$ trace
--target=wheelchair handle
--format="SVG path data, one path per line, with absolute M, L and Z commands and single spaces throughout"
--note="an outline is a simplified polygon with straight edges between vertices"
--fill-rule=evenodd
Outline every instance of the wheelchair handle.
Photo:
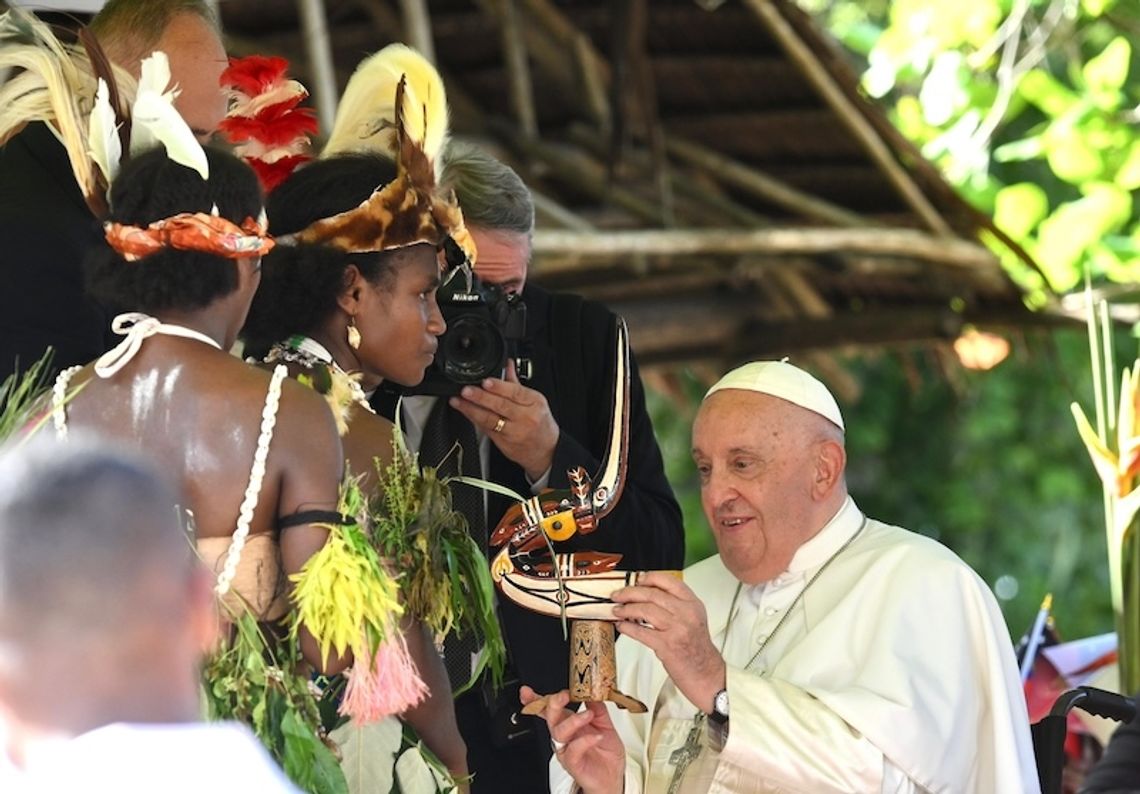
M 1074 706 L 1088 713 L 1126 723 L 1135 719 L 1137 709 L 1136 702 L 1133 698 L 1093 687 L 1082 686 L 1068 692 L 1057 699 L 1050 712 L 1050 716 L 1065 716 Z

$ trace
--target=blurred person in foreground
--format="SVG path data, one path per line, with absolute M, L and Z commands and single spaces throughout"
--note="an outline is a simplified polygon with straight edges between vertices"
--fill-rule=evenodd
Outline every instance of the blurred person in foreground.
M 843 417 L 831 393 L 816 378 L 786 362 L 750 362 L 724 376 L 706 395 L 694 423 L 692 452 L 700 480 L 703 507 L 720 553 L 685 570 L 683 582 L 659 571 L 614 594 L 618 631 L 635 641 L 617 643 L 618 689 L 647 703 L 649 712 L 635 715 L 592 702 L 576 713 L 565 710 L 569 693 L 559 693 L 544 710 L 556 752 L 551 772 L 554 791 L 686 793 L 703 792 L 1039 792 L 1026 708 L 1010 639 L 996 601 L 983 581 L 953 553 L 935 541 L 864 516 L 847 493 Z M 524 687 L 524 703 L 536 698 Z
M 199 661 L 215 640 L 217 621 L 210 575 L 196 560 L 173 490 L 153 473 L 154 464 L 93 437 L 74 436 L 66 445 L 51 440 L 44 434 L 24 446 L 0 451 L 0 790 L 7 792 L 117 791 L 124 792 L 295 792 L 254 737 L 238 723 L 200 723 Z

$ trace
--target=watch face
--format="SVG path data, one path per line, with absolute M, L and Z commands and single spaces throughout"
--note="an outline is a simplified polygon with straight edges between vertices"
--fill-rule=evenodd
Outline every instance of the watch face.
M 727 690 L 722 690 L 716 694 L 714 701 L 714 711 L 727 719 L 729 712 L 729 703 Z

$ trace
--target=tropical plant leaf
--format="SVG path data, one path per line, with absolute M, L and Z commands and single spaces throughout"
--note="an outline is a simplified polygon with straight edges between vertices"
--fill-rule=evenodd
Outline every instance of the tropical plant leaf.
M 22 372 L 16 372 L 8 376 L 0 385 L 0 441 L 4 441 L 21 429 L 27 429 L 26 435 L 31 436 L 50 416 L 46 399 L 47 381 L 52 353 L 49 349 L 45 356 Z M 41 416 L 36 416 L 37 412 L 42 412 Z
M 346 723 L 332 732 L 329 737 L 336 743 L 342 758 L 342 766 L 350 794 L 371 794 L 375 792 L 389 792 L 392 788 L 394 777 L 394 760 L 402 745 L 403 729 L 397 718 L 390 718 L 363 726 Z

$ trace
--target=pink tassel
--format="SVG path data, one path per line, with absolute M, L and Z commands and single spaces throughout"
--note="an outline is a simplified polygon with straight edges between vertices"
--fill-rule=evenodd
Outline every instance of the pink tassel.
M 380 645 L 372 659 L 358 657 L 353 666 L 346 674 L 348 681 L 344 698 L 339 709 L 341 714 L 350 717 L 357 726 L 379 721 L 389 716 L 402 713 L 420 703 L 428 694 L 428 687 L 420 677 L 402 634 L 395 632 L 386 642 Z

